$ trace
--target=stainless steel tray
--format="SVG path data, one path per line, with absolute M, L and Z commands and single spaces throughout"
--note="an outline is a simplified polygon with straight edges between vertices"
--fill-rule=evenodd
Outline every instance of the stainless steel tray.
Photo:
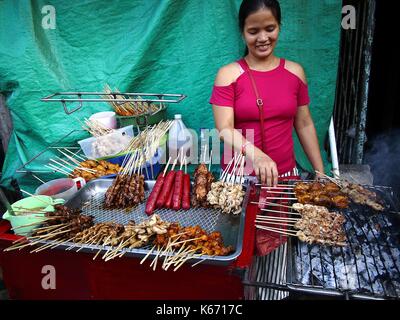
M 191 226 L 198 225 L 208 232 L 217 231 L 221 232 L 225 246 L 232 245 L 236 251 L 227 256 L 203 256 L 189 261 L 194 262 L 205 259 L 204 264 L 227 265 L 231 263 L 241 254 L 243 238 L 246 208 L 248 201 L 250 188 L 245 186 L 246 192 L 242 206 L 242 210 L 241 214 L 236 216 L 224 214 L 220 211 L 215 209 L 196 208 L 192 208 L 186 211 L 184 210 L 175 211 L 171 209 L 158 209 L 153 212 L 159 214 L 162 219 L 169 222 L 178 222 L 183 226 Z M 123 224 L 127 224 L 131 219 L 138 223 L 148 218 L 145 212 L 145 202 L 128 211 L 121 209 L 113 209 L 111 210 L 103 208 L 104 194 L 113 181 L 110 179 L 98 179 L 89 182 L 70 199 L 66 204 L 69 208 L 82 208 L 83 214 L 88 215 L 94 215 L 94 223 L 108 222 L 110 221 Z M 125 256 L 136 257 L 144 257 L 153 246 L 151 243 L 141 248 L 129 249 L 124 249 L 121 251 L 126 251 Z M 76 248 L 84 252 L 91 252 L 95 253 L 102 248 L 106 250 L 112 247 L 107 246 L 85 245 L 77 245 Z M 145 194 L 147 199 L 156 181 L 145 181 Z M 74 243 L 70 242 L 58 247 L 62 249 L 70 246 Z M 158 253 L 153 251 L 148 258 Z

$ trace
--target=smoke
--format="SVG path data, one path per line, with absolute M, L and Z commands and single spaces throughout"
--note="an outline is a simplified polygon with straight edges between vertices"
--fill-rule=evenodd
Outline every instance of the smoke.
M 370 166 L 374 179 L 374 184 L 377 185 L 389 186 L 393 188 L 398 197 L 400 197 L 400 128 L 386 133 L 378 135 L 369 142 L 370 147 L 365 154 L 365 162 Z

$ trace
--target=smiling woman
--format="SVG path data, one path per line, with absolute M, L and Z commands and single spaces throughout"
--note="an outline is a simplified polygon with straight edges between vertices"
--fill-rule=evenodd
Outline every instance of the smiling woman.
M 214 119 L 216 127 L 221 133 L 221 138 L 225 144 L 224 156 L 230 153 L 229 146 L 244 154 L 247 162 L 251 163 L 249 174 L 257 175 L 261 183 L 269 186 L 278 184 L 278 178 L 290 176 L 297 179 L 297 173 L 292 132 L 294 127 L 305 152 L 314 169 L 322 173 L 324 169 L 314 124 L 310 114 L 308 88 L 304 71 L 299 64 L 276 56 L 274 52 L 278 42 L 281 26 L 281 9 L 278 0 L 243 0 L 239 13 L 239 25 L 242 36 L 246 44 L 245 57 L 220 68 L 216 77 L 210 102 L 213 106 Z M 261 282 L 274 282 L 280 284 L 285 274 L 284 267 L 286 263 L 286 244 L 278 245 L 283 242 L 278 239 L 275 243 L 280 247 L 271 248 L 271 244 L 260 240 L 257 248 L 263 257 L 256 257 L 257 280 Z M 282 299 L 286 294 L 275 290 L 259 289 L 257 299 Z M 226 162 L 223 156 L 220 167 L 225 168 Z M 268 231 L 257 230 L 257 236 Z M 267 236 L 271 239 L 276 237 L 276 233 Z
M 303 69 L 299 64 L 275 56 L 274 52 L 278 41 L 281 25 L 281 10 L 278 0 L 244 0 L 239 10 L 239 26 L 247 49 L 244 58 L 222 67 L 217 74 L 210 102 L 213 106 L 214 119 L 216 127 L 221 133 L 221 137 L 225 143 L 225 147 L 230 147 L 244 153 L 251 164 L 251 171 L 246 174 L 256 174 L 262 183 L 269 185 L 276 185 L 279 177 L 296 172 L 296 163 L 293 144 L 292 131 L 294 127 L 305 152 L 315 170 L 323 172 L 323 166 L 314 124 L 308 107 L 309 101 L 306 79 Z M 227 162 L 223 156 L 221 165 L 224 169 Z M 251 141 L 246 137 L 255 137 Z
M 275 48 L 279 36 L 281 21 L 281 14 L 280 7 L 271 5 L 263 10 L 258 10 L 254 13 L 246 17 L 245 16 L 245 12 L 252 11 L 250 6 L 257 6 L 257 1 L 253 2 L 249 2 L 248 7 L 246 7 L 246 3 L 242 8 L 242 13 L 239 17 L 239 26 L 247 45 L 245 55 L 248 55 L 250 50 L 252 55 L 261 59 L 270 56 Z

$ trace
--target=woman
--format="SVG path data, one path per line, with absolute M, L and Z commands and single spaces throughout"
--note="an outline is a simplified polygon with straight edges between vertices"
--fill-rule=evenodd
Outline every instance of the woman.
M 222 67 L 218 72 L 210 101 L 213 106 L 213 110 L 216 128 L 224 133 L 222 137 L 225 143 L 246 154 L 247 159 L 253 163 L 254 173 L 259 176 L 261 181 L 269 186 L 277 184 L 278 176 L 295 172 L 295 160 L 292 136 L 292 128 L 294 127 L 305 152 L 315 170 L 323 173 L 323 164 L 315 129 L 308 106 L 309 102 L 308 92 L 305 75 L 302 67 L 298 64 L 275 56 L 274 52 L 279 36 L 281 21 L 281 13 L 278 1 L 274 0 L 244 0 L 241 5 L 239 13 L 239 26 L 247 46 L 245 58 Z M 261 135 L 259 110 L 256 104 L 256 95 L 247 68 L 249 68 L 260 96 L 263 101 L 264 123 L 264 133 Z M 242 129 L 244 136 L 248 130 L 254 130 L 254 141 L 248 141 L 237 129 Z M 263 150 L 262 143 L 263 138 L 265 146 Z
M 244 58 L 222 67 L 218 72 L 210 101 L 213 107 L 216 128 L 222 133 L 221 137 L 225 144 L 244 154 L 253 165 L 253 171 L 259 178 L 262 183 L 269 186 L 276 185 L 279 177 L 297 175 L 292 133 L 294 127 L 304 150 L 314 169 L 322 173 L 324 170 L 315 128 L 309 109 L 309 99 L 306 78 L 302 67 L 297 63 L 277 57 L 274 53 L 278 41 L 281 24 L 281 9 L 277 0 L 243 0 L 239 13 L 239 26 L 247 48 Z M 256 257 L 257 280 L 281 283 L 285 273 L 282 267 L 286 264 L 285 259 L 286 243 L 265 257 Z M 285 296 L 275 290 L 258 290 L 261 299 L 278 299 Z M 254 131 L 254 141 L 248 141 L 245 137 L 250 131 Z

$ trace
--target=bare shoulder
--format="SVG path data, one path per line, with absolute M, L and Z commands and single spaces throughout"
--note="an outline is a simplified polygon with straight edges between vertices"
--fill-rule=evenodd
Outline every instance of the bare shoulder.
M 307 82 L 304 70 L 302 66 L 298 63 L 292 61 L 286 60 L 285 61 L 285 68 L 289 71 L 294 74 L 298 77 L 306 84 Z
M 239 64 L 237 62 L 233 62 L 231 63 L 226 65 L 220 68 L 217 74 L 215 81 L 215 85 L 220 86 L 226 86 L 236 81 L 236 79 L 240 76 L 241 72 L 241 68 Z

